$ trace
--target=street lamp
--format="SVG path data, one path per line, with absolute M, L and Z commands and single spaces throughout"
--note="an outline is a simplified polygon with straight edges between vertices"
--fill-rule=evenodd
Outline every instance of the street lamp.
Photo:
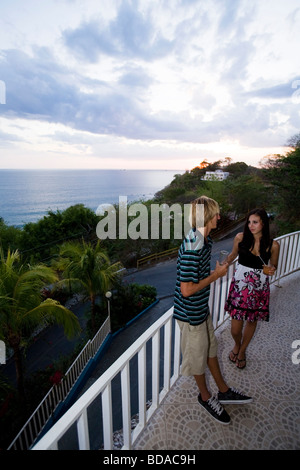
M 107 291 L 105 295 L 107 299 L 108 303 L 108 316 L 110 319 L 110 300 L 112 296 L 112 293 L 109 291 Z

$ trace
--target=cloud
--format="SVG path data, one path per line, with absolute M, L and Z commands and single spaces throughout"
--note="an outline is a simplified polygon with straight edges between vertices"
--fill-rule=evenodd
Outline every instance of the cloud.
M 23 139 L 22 139 L 14 134 L 12 133 L 4 132 L 0 130 L 0 146 L 3 147 L 13 146 L 14 142 L 22 142 Z
M 119 84 L 132 88 L 139 88 L 146 89 L 153 84 L 155 80 L 141 67 L 137 66 L 129 66 L 124 66 L 121 70 L 122 75 L 119 80 Z
M 290 99 L 295 91 L 293 85 L 298 80 L 294 79 L 292 81 L 285 83 L 280 84 L 273 86 L 260 88 L 246 92 L 245 95 L 246 97 L 261 98 L 268 100 L 283 100 Z M 300 85 L 300 79 L 299 82 Z
M 206 117 L 218 106 L 217 93 L 223 91 L 216 89 L 210 93 L 196 86 L 192 95 L 193 105 L 197 104 L 202 111 L 193 117 L 189 112 L 174 114 L 167 110 L 150 114 L 146 97 L 142 99 L 143 94 L 134 91 L 149 86 L 155 82 L 142 67 L 119 68 L 120 78 L 116 84 L 77 75 L 75 81 L 70 69 L 56 62 L 54 58 L 48 50 L 35 48 L 35 57 L 16 50 L 6 51 L 5 61 L 1 63 L 1 74 L 7 85 L 7 103 L 3 115 L 60 123 L 75 129 L 97 134 L 121 136 L 131 139 L 143 140 L 156 139 L 169 139 L 190 142 L 212 142 L 228 137 L 239 138 L 241 142 L 250 143 L 253 133 L 260 135 L 261 141 L 268 130 L 270 138 L 282 141 L 282 131 L 274 138 L 274 133 L 269 131 L 271 117 L 282 110 L 273 102 L 275 98 L 289 98 L 292 94 L 291 84 L 286 83 L 272 87 L 253 90 L 248 92 L 235 90 L 232 106 L 224 107 L 223 113 L 216 112 L 211 120 Z M 262 111 L 262 105 L 252 100 L 256 98 L 267 98 L 271 104 Z M 280 128 L 280 120 L 273 118 L 272 129 Z M 128 94 L 128 88 L 133 91 Z
M 239 0 L 232 0 L 229 2 L 225 0 L 221 0 L 217 2 L 219 11 L 221 12 L 220 17 L 218 24 L 218 33 L 222 36 L 230 34 L 231 36 L 233 27 L 236 29 L 237 25 L 240 32 L 241 30 L 240 12 L 245 8 L 245 4 Z
M 182 124 L 177 123 L 169 118 L 151 116 L 146 105 L 142 106 L 138 97 L 134 93 L 130 93 L 110 84 L 106 84 L 101 81 L 93 80 L 77 75 L 76 80 L 72 77 L 72 71 L 56 62 L 51 54 L 43 48 L 43 50 L 35 49 L 36 56 L 31 57 L 23 52 L 14 50 L 6 51 L 5 60 L 0 66 L 0 72 L 7 85 L 7 104 L 4 111 L 4 115 L 56 122 L 64 124 L 76 129 L 101 134 L 112 134 L 140 139 L 148 139 L 153 138 L 159 133 L 168 137 L 170 133 L 183 128 Z M 151 82 L 150 78 L 140 70 L 136 69 L 122 75 L 119 82 L 132 88 L 139 87 Z M 84 87 L 88 92 L 82 91 Z
M 140 58 L 144 61 L 149 61 L 166 56 L 173 49 L 173 42 L 164 38 L 160 31 L 157 31 L 149 18 L 141 13 L 131 2 L 126 1 L 122 1 L 116 17 L 107 25 L 102 21 L 93 19 L 83 23 L 76 29 L 68 29 L 62 34 L 67 48 L 83 61 L 95 63 L 101 54 L 129 59 L 132 58 Z
M 70 103 L 73 109 L 76 104 L 76 92 L 74 87 L 67 83 L 64 74 L 65 69 L 57 64 L 50 53 L 44 49 L 36 49 L 36 55 L 32 57 L 22 51 L 14 50 L 9 50 L 5 52 L 5 58 L 0 63 L 0 73 L 6 84 L 6 88 L 7 102 L 2 114 L 14 115 L 18 117 L 24 117 L 28 116 L 38 119 L 42 118 L 52 120 L 66 120 L 71 117 Z
M 44 48 L 38 45 L 39 39 L 30 32 L 26 43 L 26 31 L 30 24 L 16 23 L 25 30 L 15 36 L 24 38 L 24 46 L 12 36 L 10 46 L 0 52 L 0 79 L 6 84 L 6 104 L 0 107 L 1 115 L 12 122 L 20 117 L 34 133 L 32 121 L 37 123 L 36 136 L 41 122 L 57 127 L 59 131 L 53 134 L 54 145 L 57 150 L 59 135 L 65 145 L 60 125 L 68 135 L 67 143 L 75 148 L 90 137 L 100 142 L 103 135 L 120 149 L 124 138 L 129 140 L 132 149 L 134 141 L 141 156 L 143 141 L 145 156 L 150 151 L 149 141 L 160 142 L 173 153 L 175 144 L 189 146 L 220 142 L 230 138 L 250 147 L 258 143 L 262 146 L 284 142 L 299 129 L 299 97 L 292 85 L 299 75 L 299 59 L 296 53 L 292 62 L 288 60 L 297 42 L 291 39 L 297 36 L 295 17 L 300 12 L 290 6 L 296 2 L 289 0 L 285 21 L 281 11 L 273 13 L 271 3 L 240 0 L 216 0 L 205 2 L 195 0 L 153 1 L 103 0 L 101 10 L 96 2 L 88 1 L 86 10 L 80 2 L 56 2 L 57 12 L 63 7 L 64 16 L 60 23 L 56 21 L 57 15 L 51 14 L 49 28 L 43 37 Z M 17 127 L 8 126 L 2 140 L 8 140 L 13 128 L 17 139 Z M 32 24 L 39 23 L 32 11 Z M 286 28 L 279 31 L 273 27 L 282 25 Z M 45 18 L 47 12 L 40 6 Z

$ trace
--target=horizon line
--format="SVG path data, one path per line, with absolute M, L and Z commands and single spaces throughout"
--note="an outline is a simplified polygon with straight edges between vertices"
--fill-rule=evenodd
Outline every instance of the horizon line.
M 101 171 L 105 170 L 112 171 L 188 171 L 188 169 L 172 168 L 168 169 L 154 168 L 0 168 L 0 172 L 2 170 L 15 171 L 13 170 L 35 171 L 50 171 L 55 170 L 62 171 L 66 170 L 71 171 L 78 171 L 82 170 L 91 171 L 99 170 Z

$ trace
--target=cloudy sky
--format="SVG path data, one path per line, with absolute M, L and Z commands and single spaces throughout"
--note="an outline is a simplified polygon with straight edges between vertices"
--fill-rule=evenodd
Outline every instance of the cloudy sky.
M 0 1 L 0 168 L 129 168 L 191 169 L 205 159 L 210 162 L 228 157 L 257 166 L 265 155 L 287 151 L 285 145 L 290 137 L 300 132 L 300 0 L 25 0 Z

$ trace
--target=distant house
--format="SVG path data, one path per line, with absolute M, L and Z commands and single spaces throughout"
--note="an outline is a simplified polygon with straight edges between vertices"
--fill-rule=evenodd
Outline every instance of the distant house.
M 211 180 L 220 181 L 224 180 L 229 176 L 229 172 L 225 172 L 222 170 L 219 169 L 215 171 L 206 171 L 206 173 L 203 178 L 203 180 Z

